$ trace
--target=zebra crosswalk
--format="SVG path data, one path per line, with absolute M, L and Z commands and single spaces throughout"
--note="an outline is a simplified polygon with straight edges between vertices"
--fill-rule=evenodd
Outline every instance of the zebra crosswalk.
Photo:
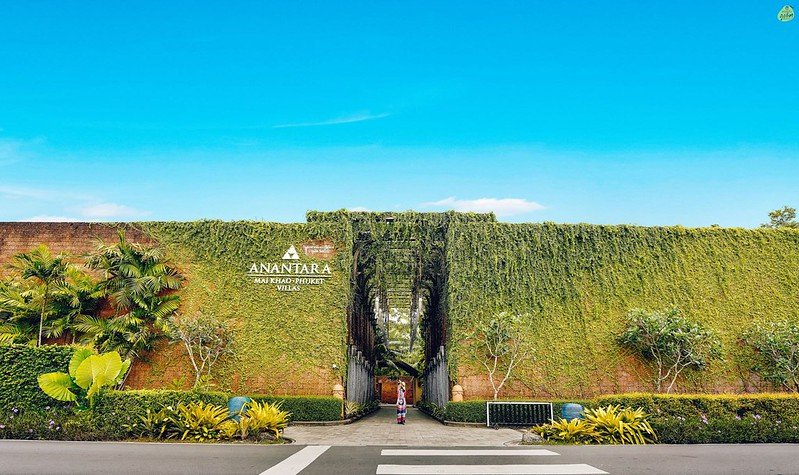
M 543 475 L 592 475 L 609 473 L 591 465 L 583 463 L 557 463 L 560 454 L 552 450 L 539 447 L 511 448 L 382 448 L 378 455 L 376 447 L 359 447 L 354 453 L 352 447 L 323 445 L 317 446 L 310 445 L 299 450 L 265 470 L 259 475 L 295 475 L 329 473 L 332 466 L 334 472 L 383 475 Z
M 577 463 L 562 464 L 542 463 L 499 463 L 506 460 L 518 462 L 520 457 L 546 457 L 559 456 L 556 452 L 546 449 L 383 449 L 380 457 L 413 457 L 413 463 L 406 464 L 394 463 L 382 463 L 377 466 L 376 475 L 425 475 L 429 474 L 488 475 L 541 475 L 545 474 L 560 475 L 577 475 L 606 474 L 609 473 L 587 464 Z M 423 457 L 457 457 L 460 461 L 456 464 L 418 464 L 418 459 Z M 496 463 L 485 464 L 485 457 L 489 457 L 491 461 Z M 464 463 L 479 458 L 477 463 Z

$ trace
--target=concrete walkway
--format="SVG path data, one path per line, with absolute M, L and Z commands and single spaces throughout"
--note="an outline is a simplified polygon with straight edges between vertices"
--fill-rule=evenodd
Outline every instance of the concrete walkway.
M 494 429 L 483 427 L 453 427 L 444 425 L 415 408 L 409 407 L 405 426 L 396 424 L 396 414 L 393 406 L 384 406 L 374 413 L 352 424 L 333 426 L 289 426 L 285 431 L 285 436 L 295 440 L 296 444 L 311 445 L 321 445 L 370 446 L 382 445 L 439 447 L 444 446 L 502 446 L 509 443 L 515 443 L 521 441 L 521 432 L 513 429 Z

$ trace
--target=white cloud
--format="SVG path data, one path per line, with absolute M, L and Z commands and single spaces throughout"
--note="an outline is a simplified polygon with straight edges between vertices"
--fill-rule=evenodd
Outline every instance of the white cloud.
M 91 218 L 109 218 L 132 217 L 143 216 L 149 214 L 148 212 L 129 207 L 124 205 L 120 205 L 115 203 L 100 203 L 94 205 L 88 206 L 81 209 L 81 214 L 86 217 Z
M 539 210 L 544 209 L 544 206 L 536 202 L 518 198 L 482 198 L 471 200 L 460 200 L 453 197 L 449 197 L 439 201 L 423 203 L 422 206 L 432 208 L 444 208 L 462 212 L 478 212 L 482 213 L 493 212 L 500 217 L 517 215 Z
M 275 125 L 271 128 L 284 128 L 307 127 L 334 125 L 351 123 L 367 121 L 379 119 L 387 117 L 391 115 L 390 113 L 370 114 L 372 113 L 365 112 L 321 121 L 313 122 L 291 123 Z
M 367 212 L 371 211 L 370 209 L 362 206 L 355 206 L 357 207 L 348 208 L 349 211 L 354 212 Z
M 15 199 L 21 198 L 40 199 L 47 199 L 52 196 L 52 192 L 48 190 L 10 186 L 0 186 L 0 193 L 4 198 Z
M 22 199 L 20 198 L 49 201 L 78 200 L 89 200 L 91 195 L 54 189 L 34 188 L 15 186 L 8 186 L 0 185 L 0 197 L 8 199 Z
M 78 222 L 78 219 L 72 217 L 62 216 L 41 215 L 36 215 L 22 220 L 20 221 L 27 222 Z

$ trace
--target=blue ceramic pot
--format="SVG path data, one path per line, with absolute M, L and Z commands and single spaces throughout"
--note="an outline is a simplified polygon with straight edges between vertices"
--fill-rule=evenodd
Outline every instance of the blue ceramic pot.
M 572 403 L 567 403 L 562 406 L 561 412 L 561 416 L 563 419 L 570 420 L 577 418 L 582 418 L 582 413 L 584 409 L 580 404 Z
M 238 422 L 240 417 L 239 417 L 242 412 L 242 408 L 244 408 L 244 414 L 246 411 L 245 404 L 251 402 L 251 398 L 244 396 L 237 396 L 229 399 L 227 406 L 232 419 Z

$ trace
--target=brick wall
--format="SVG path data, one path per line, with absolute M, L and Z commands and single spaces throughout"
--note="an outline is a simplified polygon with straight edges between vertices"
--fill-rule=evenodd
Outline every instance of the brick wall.
M 53 254 L 64 252 L 77 257 L 94 250 L 97 246 L 99 239 L 111 244 L 117 240 L 118 225 L 102 223 L 47 223 L 25 222 L 0 222 L 0 275 L 7 273 L 7 265 L 15 254 L 29 251 L 41 244 L 47 245 Z M 133 227 L 127 226 L 126 231 L 127 238 L 132 241 L 147 243 L 152 243 L 150 238 Z
M 117 241 L 119 226 L 124 227 L 128 240 L 150 245 L 157 244 L 152 238 L 130 225 L 95 223 L 50 223 L 0 222 L 0 277 L 9 272 L 8 266 L 14 255 L 31 250 L 44 243 L 53 254 L 66 253 L 73 257 L 72 262 L 80 262 L 85 255 L 95 250 L 100 241 L 110 244 Z M 294 395 L 331 395 L 333 385 L 340 380 L 330 369 L 319 368 L 313 373 L 292 371 L 290 362 L 287 362 L 285 375 L 257 375 L 235 374 L 231 381 L 225 382 L 225 389 L 250 393 L 264 393 Z M 162 341 L 158 343 L 157 348 L 146 360 L 136 361 L 126 384 L 133 388 L 158 388 L 171 387 L 182 380 L 184 388 L 190 388 L 194 378 L 189 361 L 179 345 L 169 345 Z M 103 314 L 112 312 L 109 306 Z

